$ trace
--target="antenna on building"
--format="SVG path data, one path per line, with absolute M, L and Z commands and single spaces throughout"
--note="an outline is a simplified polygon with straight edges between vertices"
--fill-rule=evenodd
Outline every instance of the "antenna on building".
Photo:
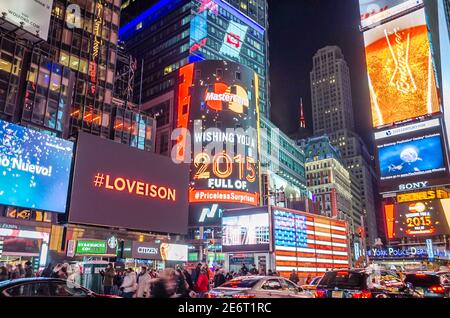
M 306 125 L 305 121 L 304 112 L 303 101 L 301 97 L 300 99 L 300 128 L 306 128 Z

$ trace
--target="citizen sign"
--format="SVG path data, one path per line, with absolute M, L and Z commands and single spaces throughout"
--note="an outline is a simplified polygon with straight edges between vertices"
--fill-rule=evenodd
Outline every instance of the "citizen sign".
M 138 247 L 138 250 L 137 248 L 138 253 L 143 254 L 150 254 L 154 255 L 158 254 L 158 250 L 157 248 L 145 247 Z
M 425 181 L 421 182 L 417 182 L 413 183 L 401 184 L 399 186 L 399 190 L 404 191 L 404 190 L 408 190 L 424 188 L 428 186 L 428 181 Z

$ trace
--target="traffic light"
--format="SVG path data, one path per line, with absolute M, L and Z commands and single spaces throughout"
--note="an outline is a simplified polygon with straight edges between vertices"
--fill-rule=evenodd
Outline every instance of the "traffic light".
M 363 227 L 358 227 L 358 233 L 359 237 L 362 237 L 360 238 L 364 237 L 364 232 L 365 232 Z

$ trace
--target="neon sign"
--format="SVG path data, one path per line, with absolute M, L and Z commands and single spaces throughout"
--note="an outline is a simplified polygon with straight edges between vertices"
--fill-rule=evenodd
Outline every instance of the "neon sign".
M 95 95 L 96 91 L 97 71 L 97 63 L 96 63 L 99 53 L 99 49 L 102 42 L 101 35 L 103 19 L 102 16 L 103 11 L 103 7 L 102 3 L 98 2 L 96 6 L 97 10 L 96 12 L 93 31 L 94 35 L 94 38 L 92 52 L 92 58 L 89 64 L 89 76 L 91 83 L 89 90 L 91 95 Z
M 143 196 L 153 198 L 158 198 L 162 200 L 172 201 L 176 201 L 176 189 L 162 186 L 159 186 L 140 181 L 128 179 L 129 178 L 117 177 L 115 178 L 108 174 L 98 173 L 94 176 L 93 183 L 94 187 L 99 188 L 103 188 L 109 190 L 120 192 L 127 192 L 131 194 L 139 196 Z

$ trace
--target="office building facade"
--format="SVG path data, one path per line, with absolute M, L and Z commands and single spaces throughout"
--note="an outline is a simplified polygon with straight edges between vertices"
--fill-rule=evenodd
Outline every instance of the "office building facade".
M 327 46 L 317 51 L 313 58 L 313 68 L 310 74 L 313 117 L 313 132 L 315 136 L 326 134 L 329 136 L 331 144 L 340 150 L 344 166 L 353 175 L 353 179 L 361 190 L 362 209 L 359 213 L 364 217 L 367 236 L 370 242 L 374 242 L 377 236 L 376 207 L 375 203 L 374 178 L 375 174 L 371 164 L 372 159 L 362 139 L 354 132 L 355 126 L 354 121 L 350 77 L 348 67 L 340 48 L 336 46 Z

